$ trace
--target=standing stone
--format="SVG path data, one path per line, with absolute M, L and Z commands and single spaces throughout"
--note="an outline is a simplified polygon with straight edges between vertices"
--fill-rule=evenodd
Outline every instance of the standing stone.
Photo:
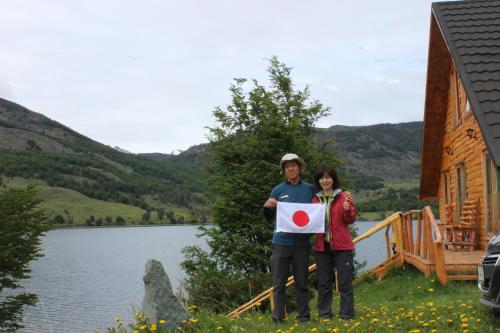
M 188 320 L 189 314 L 179 302 L 173 293 L 171 285 L 168 276 L 164 270 L 162 265 L 158 260 L 151 259 L 146 262 L 145 274 L 143 278 L 145 285 L 145 294 L 143 302 L 143 309 L 145 317 L 149 319 L 152 323 L 156 323 L 160 320 L 165 320 L 167 325 L 170 329 L 175 330 L 181 325 L 182 320 Z

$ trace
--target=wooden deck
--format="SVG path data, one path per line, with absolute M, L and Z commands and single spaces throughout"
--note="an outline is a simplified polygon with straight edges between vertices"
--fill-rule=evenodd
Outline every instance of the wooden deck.
M 462 251 L 444 250 L 444 262 L 446 269 L 446 273 L 449 280 L 477 280 L 477 267 L 480 262 L 483 255 L 486 254 L 484 250 L 467 251 L 461 250 Z M 436 267 L 430 260 L 405 252 L 404 257 L 404 261 L 410 263 L 426 275 L 436 271 Z

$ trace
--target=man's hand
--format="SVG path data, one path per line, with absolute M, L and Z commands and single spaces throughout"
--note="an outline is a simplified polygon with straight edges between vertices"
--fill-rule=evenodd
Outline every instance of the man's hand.
M 265 202 L 264 207 L 275 207 L 277 206 L 277 202 L 279 202 L 274 198 L 270 198 Z

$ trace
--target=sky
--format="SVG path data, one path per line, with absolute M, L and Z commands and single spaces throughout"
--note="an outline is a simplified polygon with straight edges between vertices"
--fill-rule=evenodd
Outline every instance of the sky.
M 177 153 L 197 144 L 207 142 L 208 128 L 216 125 L 212 112 L 216 106 L 225 107 L 230 101 L 229 87 L 234 78 L 256 79 L 266 85 L 268 60 L 273 55 L 292 68 L 292 78 L 297 89 L 309 86 L 312 98 L 331 108 L 331 115 L 318 121 L 317 126 L 324 128 L 336 125 L 360 126 L 381 123 L 394 123 L 423 120 L 424 100 L 431 4 L 430 0 L 310 0 L 210 0 L 144 0 L 140 1 L 90 0 L 0 0 L 1 19 L 0 26 L 0 97 L 13 101 L 63 124 L 94 140 L 135 153 L 155 152 Z

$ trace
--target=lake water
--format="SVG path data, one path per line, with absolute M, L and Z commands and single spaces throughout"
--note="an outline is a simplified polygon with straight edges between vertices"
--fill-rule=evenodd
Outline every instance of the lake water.
M 173 287 L 176 291 L 185 275 L 180 268 L 180 263 L 183 259 L 182 248 L 189 245 L 200 245 L 203 249 L 207 247 L 204 240 L 196 237 L 197 230 L 195 226 L 157 226 L 151 227 L 63 229 L 50 231 L 43 239 L 42 245 L 44 256 L 32 264 L 32 278 L 22 283 L 27 291 L 38 294 L 39 301 L 36 307 L 28 307 L 25 311 L 24 321 L 27 327 L 20 332 L 93 332 L 114 326 L 114 316 L 121 316 L 127 323 L 133 319 L 132 309 L 140 306 L 144 295 L 144 285 L 142 280 L 146 261 L 151 258 L 161 261 L 170 278 Z M 357 260 L 366 260 L 368 269 L 385 260 L 386 254 L 385 242 L 383 231 L 357 244 Z M 361 234 L 373 226 L 377 222 L 361 222 L 356 224 Z

